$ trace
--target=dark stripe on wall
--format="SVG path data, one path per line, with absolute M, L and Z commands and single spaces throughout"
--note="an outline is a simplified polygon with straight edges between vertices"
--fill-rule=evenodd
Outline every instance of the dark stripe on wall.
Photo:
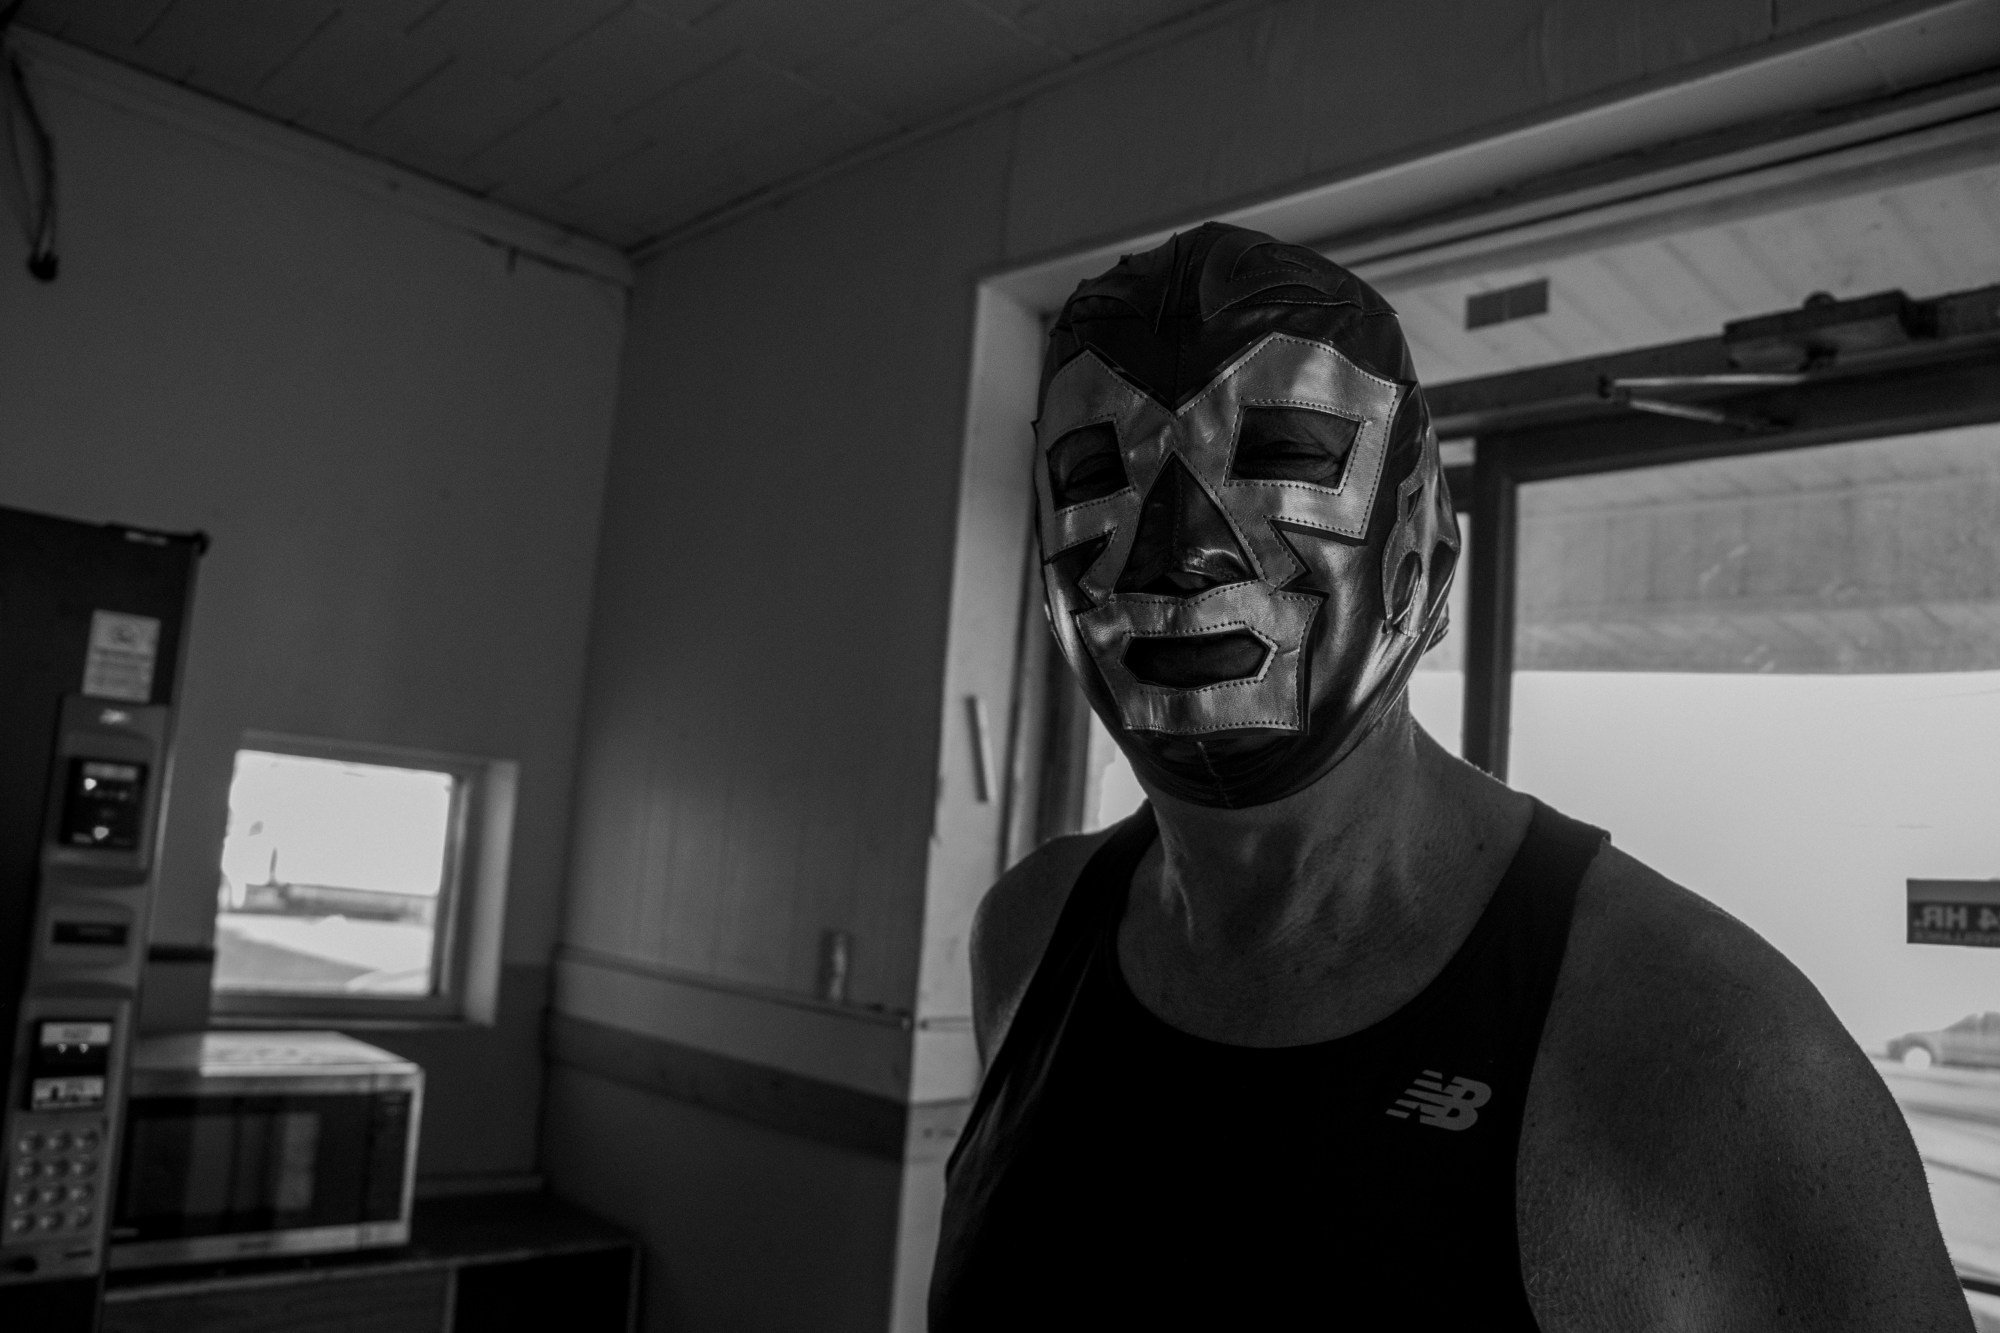
M 898 1101 L 715 1053 L 553 1012 L 547 1020 L 547 1050 L 549 1059 L 653 1094 L 687 1102 L 810 1140 L 898 1162 L 904 1160 L 910 1108 Z

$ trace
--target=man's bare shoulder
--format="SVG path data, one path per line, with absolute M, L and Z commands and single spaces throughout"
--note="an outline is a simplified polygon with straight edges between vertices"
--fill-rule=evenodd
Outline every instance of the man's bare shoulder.
M 1040 960 L 1071 889 L 1088 860 L 1110 835 L 1105 831 L 1056 838 L 1036 849 L 1004 874 L 984 896 L 975 914 L 970 945 L 975 1035 L 983 1061 L 992 1058 Z
M 1613 1005 L 1628 1022 L 1642 1023 L 1666 1040 L 1683 1043 L 1696 1037 L 1686 1029 L 1691 1020 L 1701 1023 L 1711 1041 L 1722 1041 L 1738 1053 L 1764 1042 L 1787 1047 L 1803 1035 L 1838 1036 L 1843 1046 L 1852 1044 L 1810 982 L 1780 953 L 1732 915 L 1609 844 L 1591 866 L 1579 890 L 1562 980 L 1562 1002 L 1590 997 L 1592 1013 Z
M 1920 1162 L 1900 1114 L 1879 1076 L 1808 979 L 1743 923 L 1613 847 L 1598 856 L 1580 890 L 1570 943 L 1535 1073 L 1521 1162 L 1523 1263 L 1546 1328 L 1651 1327 L 1684 1321 L 1717 1328 L 1966 1330 L 1970 1320 L 1937 1231 Z

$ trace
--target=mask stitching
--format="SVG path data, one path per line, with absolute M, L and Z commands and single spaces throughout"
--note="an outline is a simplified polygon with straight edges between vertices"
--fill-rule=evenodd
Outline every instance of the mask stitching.
M 1049 564 L 1067 552 L 1113 535 L 1117 532 L 1115 527 L 1108 532 L 1095 534 L 1077 539 L 1060 548 L 1045 554 L 1043 564 Z
M 1129 413 L 1116 409 L 1106 409 L 1097 414 L 1068 425 L 1054 438 L 1039 446 L 1044 459 L 1054 446 L 1069 435 L 1097 424 L 1111 424 L 1115 431 L 1121 419 Z M 1043 434 L 1042 427 L 1044 418 L 1037 418 L 1031 427 L 1039 442 Z M 1123 451 L 1124 440 L 1123 433 L 1118 431 L 1121 455 Z
M 1271 346 L 1281 344 L 1327 351 L 1360 377 L 1377 386 L 1401 394 L 1402 384 L 1375 374 L 1357 363 L 1332 344 L 1318 340 L 1277 333 L 1265 335 L 1222 368 L 1201 392 L 1178 408 L 1173 408 L 1125 379 L 1093 349 L 1088 349 L 1066 363 L 1051 381 L 1051 389 L 1066 376 L 1084 373 L 1072 370 L 1086 359 L 1097 366 L 1121 391 L 1176 418 L 1186 415 L 1240 374 L 1247 365 Z M 1074 429 L 1109 417 L 1098 417 L 1068 429 Z M 1295 405 L 1325 407 L 1301 401 Z M 1038 432 L 1043 417 L 1034 422 Z
M 1221 485 L 1236 488 L 1278 488 L 1300 490 L 1331 496 L 1339 496 L 1342 492 L 1342 487 L 1327 487 L 1303 481 L 1260 478 L 1233 478 L 1224 480 Z
M 1197 753 L 1200 755 L 1204 769 L 1219 793 L 1223 794 L 1225 806 L 1233 804 L 1227 800 L 1227 785 L 1217 771 L 1205 745 L 1197 741 L 1195 745 Z
M 1126 486 L 1107 495 L 1065 506 L 1053 506 L 1052 497 L 1051 501 L 1055 515 L 1074 515 L 1093 507 L 1104 507 L 1126 495 L 1136 493 L 1136 487 L 1128 482 Z
M 1269 652 L 1257 675 L 1203 686 L 1183 688 L 1150 685 L 1140 680 L 1124 666 L 1122 650 L 1114 659 L 1117 669 L 1132 680 L 1138 688 L 1171 697 L 1182 697 L 1263 684 L 1281 651 L 1280 646 L 1245 619 L 1222 621 L 1203 629 L 1199 635 L 1180 635 L 1175 633 L 1134 631 L 1126 634 L 1125 641 L 1142 638 L 1202 637 L 1240 628 L 1264 643 Z M 1183 599 L 1147 596 L 1143 600 L 1156 603 L 1183 603 L 1189 606 L 1244 586 L 1236 584 L 1209 590 L 1195 598 Z M 1272 599 L 1313 605 L 1315 613 L 1322 598 L 1312 594 L 1273 592 L 1266 594 Z M 1258 724 L 1278 726 L 1292 725 L 1281 718 L 1255 719 Z M 1080 625 L 1076 627 L 1080 638 L 1087 646 L 1089 638 Z M 1240 722 L 1201 730 L 1226 730 Z M 1072 613 L 1073 620 L 1087 613 Z
M 1219 599 L 1250 583 L 1256 583 L 1262 580 L 1247 580 L 1206 590 L 1192 597 L 1177 598 L 1154 594 L 1125 593 L 1117 595 L 1117 600 L 1131 603 L 1172 605 L 1195 609 L 1206 601 Z M 1283 593 L 1274 591 L 1271 595 L 1291 600 L 1310 601 L 1318 600 L 1315 595 L 1300 593 Z
M 1397 406 L 1385 424 L 1374 417 L 1357 417 L 1336 410 L 1328 413 L 1354 422 L 1364 434 L 1371 426 L 1381 425 L 1385 435 L 1370 475 L 1370 490 L 1379 485 L 1382 468 L 1386 464 L 1387 438 L 1404 396 L 1401 385 L 1374 374 L 1355 363 L 1337 348 L 1317 340 L 1274 333 L 1266 335 L 1222 370 L 1202 393 L 1173 413 L 1175 420 L 1185 416 L 1209 397 L 1225 388 L 1269 347 L 1281 344 L 1326 351 L 1364 380 L 1397 396 Z M 1245 406 L 1293 406 L 1325 411 L 1328 405 L 1295 398 L 1241 399 L 1237 404 L 1237 429 L 1240 435 L 1240 413 Z M 1333 526 L 1326 523 L 1303 519 L 1301 526 L 1357 539 L 1366 535 L 1367 518 L 1364 514 L 1358 523 L 1351 521 L 1344 526 Z M 1263 484 L 1309 488 L 1308 493 L 1345 495 L 1355 472 L 1350 468 L 1344 468 L 1340 485 L 1334 488 L 1314 487 L 1307 483 L 1258 483 L 1223 481 L 1222 485 Z M 1224 512 L 1241 543 L 1247 536 L 1225 506 Z M 1361 450 L 1361 435 L 1357 435 L 1355 450 L 1350 452 L 1350 459 Z M 1141 392 L 1140 397 L 1150 402 L 1157 402 Z M 1231 443 L 1232 464 L 1236 445 Z
M 1376 375 L 1359 365 L 1330 343 L 1272 332 L 1266 335 L 1218 372 L 1201 393 L 1178 409 L 1172 409 L 1175 418 L 1185 415 L 1237 376 L 1270 346 L 1284 344 L 1311 349 L 1323 349 L 1364 379 L 1384 389 L 1400 392 L 1402 386 L 1395 382 Z M 1149 402 L 1159 403 L 1143 390 L 1134 390 Z M 1100 365 L 1106 364 L 1093 353 Z
M 1304 730 L 1295 723 L 1276 717 L 1252 717 L 1230 722 L 1171 732 L 1155 727 L 1125 725 L 1126 731 L 1145 732 L 1177 737 L 1196 736 L 1251 727 L 1267 727 L 1284 730 Z
M 1118 441 L 1121 470 L 1125 467 L 1125 432 L 1118 428 L 1129 411 L 1113 410 L 1104 411 L 1068 426 L 1052 439 L 1042 443 L 1042 419 L 1038 418 L 1033 424 L 1038 449 L 1037 492 L 1041 494 L 1046 484 L 1048 499 L 1054 513 L 1059 514 L 1110 500 L 1133 488 L 1130 482 L 1118 492 L 1069 505 L 1056 505 L 1053 491 L 1053 483 L 1048 480 L 1048 460 L 1055 446 L 1070 435 L 1098 424 L 1110 424 Z

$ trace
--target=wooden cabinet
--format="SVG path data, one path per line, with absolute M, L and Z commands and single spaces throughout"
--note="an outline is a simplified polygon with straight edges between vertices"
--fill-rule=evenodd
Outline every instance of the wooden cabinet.
M 115 1275 L 106 1292 L 101 1333 L 507 1333 L 527 1329 L 560 1328 L 566 1333 L 630 1333 L 635 1315 L 638 1269 L 637 1244 L 624 1232 L 546 1197 L 517 1195 L 419 1202 L 412 1245 L 368 1254 L 190 1267 Z

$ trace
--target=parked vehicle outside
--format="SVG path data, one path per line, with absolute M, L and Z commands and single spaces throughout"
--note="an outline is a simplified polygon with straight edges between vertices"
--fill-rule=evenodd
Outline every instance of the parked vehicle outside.
M 1888 1041 L 1886 1051 L 1889 1058 L 1915 1068 L 1943 1065 L 2000 1068 L 2000 1012 L 1969 1015 L 1942 1029 L 1904 1034 Z

